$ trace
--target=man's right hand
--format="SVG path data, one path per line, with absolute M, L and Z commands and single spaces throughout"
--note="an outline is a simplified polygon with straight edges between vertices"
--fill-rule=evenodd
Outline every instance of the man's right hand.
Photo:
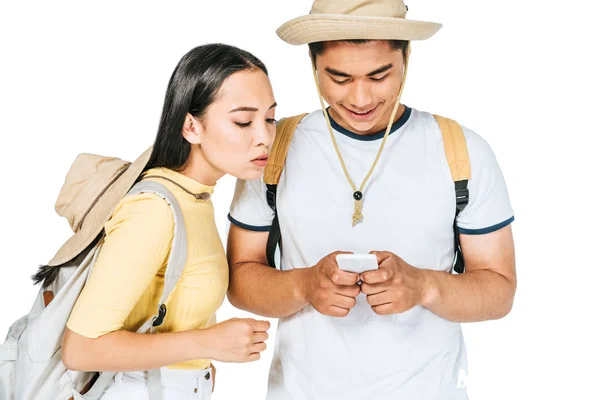
M 335 256 L 341 254 L 348 254 L 348 252 L 335 252 L 325 257 L 307 271 L 308 277 L 305 288 L 306 299 L 316 310 L 325 315 L 336 317 L 346 317 L 356 303 L 356 298 L 360 292 L 360 288 L 357 283 L 359 279 L 359 274 L 342 271 L 338 266 Z

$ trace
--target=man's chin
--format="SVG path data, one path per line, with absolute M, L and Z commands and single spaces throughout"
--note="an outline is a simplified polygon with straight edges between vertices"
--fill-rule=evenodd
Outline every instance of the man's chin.
M 359 135 L 370 135 L 379 132 L 376 128 L 379 118 L 374 118 L 373 120 L 363 121 L 357 121 L 350 118 L 346 118 L 345 123 L 349 126 L 351 131 Z
M 359 135 L 367 135 L 375 133 L 376 132 L 373 132 L 375 124 L 370 122 L 366 122 L 358 123 L 353 121 L 350 124 L 348 120 L 347 123 L 350 127 L 350 130 L 354 133 L 355 133 Z

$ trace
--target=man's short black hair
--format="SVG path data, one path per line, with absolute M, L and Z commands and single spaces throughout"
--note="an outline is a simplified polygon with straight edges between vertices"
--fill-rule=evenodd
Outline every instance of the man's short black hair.
M 409 42 L 402 40 L 387 40 L 393 50 L 402 51 L 404 59 L 406 59 L 408 46 Z M 309 43 L 309 48 L 311 56 L 315 63 L 317 56 L 322 54 L 325 49 L 325 42 L 315 42 L 313 43 Z M 368 43 L 374 41 L 369 39 L 353 39 L 349 40 L 345 40 L 335 41 L 336 42 L 344 42 L 356 44 L 363 44 Z

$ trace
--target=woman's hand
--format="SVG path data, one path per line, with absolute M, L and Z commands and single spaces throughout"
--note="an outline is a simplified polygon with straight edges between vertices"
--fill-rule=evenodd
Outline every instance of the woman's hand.
M 201 347 L 205 347 L 210 359 L 225 362 L 235 362 L 239 363 L 255 361 L 260 359 L 260 353 L 266 349 L 265 341 L 269 338 L 267 331 L 270 327 L 269 321 L 260 321 L 252 319 L 242 319 L 234 318 L 215 325 L 210 328 L 200 331 L 204 337 L 201 343 Z

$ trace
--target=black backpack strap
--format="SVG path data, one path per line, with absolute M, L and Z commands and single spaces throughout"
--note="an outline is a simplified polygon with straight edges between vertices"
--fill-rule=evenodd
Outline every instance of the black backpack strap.
M 271 267 L 276 268 L 276 264 L 275 255 L 277 246 L 280 244 L 281 238 L 281 233 L 276 206 L 276 201 L 277 185 L 267 184 L 267 201 L 269 205 L 275 214 L 269 233 L 267 244 L 266 253 L 268 262 Z
M 454 271 L 459 274 L 464 273 L 465 269 L 464 258 L 461 247 L 459 237 L 459 231 L 457 221 L 458 214 L 466 207 L 469 201 L 468 180 L 464 180 L 455 182 L 456 210 L 453 226 L 454 230 L 455 254 Z

